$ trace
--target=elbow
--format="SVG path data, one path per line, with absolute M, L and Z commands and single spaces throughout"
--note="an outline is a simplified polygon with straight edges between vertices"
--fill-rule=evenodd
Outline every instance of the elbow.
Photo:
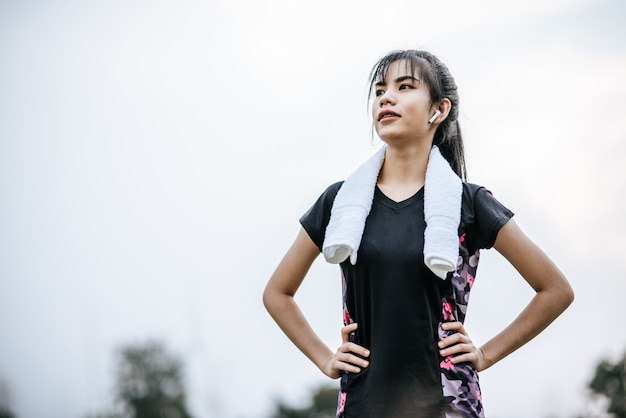
M 563 292 L 564 306 L 564 308 L 566 308 L 572 304 L 575 298 L 575 295 L 573 289 L 569 283 L 568 283 L 566 287 Z
M 556 300 L 556 305 L 560 307 L 562 312 L 566 309 L 574 302 L 575 296 L 573 289 L 569 283 L 565 280 L 562 286 L 559 287 Z
M 546 301 L 551 308 L 550 310 L 557 316 L 564 312 L 573 302 L 575 298 L 574 292 L 568 281 L 562 276 L 555 278 L 549 282 L 549 286 L 542 289 L 536 289 L 537 294 L 541 294 L 546 298 Z
M 263 304 L 268 312 L 271 312 L 271 308 L 273 304 L 272 304 L 274 297 L 272 290 L 268 284 L 265 288 L 262 297 Z
M 267 311 L 273 316 L 279 309 L 280 311 L 284 295 L 277 286 L 273 286 L 271 280 L 267 285 L 263 293 L 262 298 L 263 304 Z

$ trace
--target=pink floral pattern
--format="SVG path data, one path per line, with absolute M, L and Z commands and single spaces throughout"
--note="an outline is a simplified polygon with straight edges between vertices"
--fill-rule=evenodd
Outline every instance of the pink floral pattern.
M 478 381 L 478 375 L 472 363 L 467 362 L 455 364 L 451 363 L 452 355 L 441 359 L 440 365 L 442 386 L 444 397 L 447 403 L 447 408 L 453 416 L 458 416 L 478 418 L 484 418 L 481 393 Z M 459 237 L 459 257 L 456 271 L 448 275 L 451 285 L 442 300 L 442 322 L 459 321 L 464 323 L 469 298 L 469 294 L 474 282 L 479 259 L 479 249 L 470 255 L 465 238 L 465 233 Z M 452 332 L 443 330 L 440 322 L 439 327 L 439 336 L 440 340 L 452 334 Z
M 336 418 L 343 418 L 344 416 L 345 404 L 346 406 L 347 393 L 342 389 L 347 385 L 348 373 L 346 372 L 342 372 L 340 377 L 341 381 L 341 389 L 338 396 L 338 405 L 336 413 Z M 350 313 L 349 313 L 345 297 L 347 289 L 347 284 L 345 276 L 342 269 L 341 270 L 342 288 L 343 300 L 344 298 L 343 307 L 344 326 L 354 322 L 351 317 Z M 355 336 L 354 332 L 350 334 L 349 339 L 350 341 L 354 342 Z
M 444 300 L 443 305 L 443 312 L 444 320 L 447 321 L 454 321 L 455 319 L 453 314 L 452 305 L 450 302 Z
M 346 399 L 347 394 L 344 392 L 340 392 L 339 395 L 338 403 L 337 416 L 340 416 L 338 415 L 344 412 L 344 411 Z
M 472 363 L 452 363 L 453 356 L 441 357 L 440 363 L 442 391 L 446 405 L 446 416 L 478 418 L 484 418 L 482 399 L 477 373 Z M 464 233 L 459 238 L 459 257 L 456 271 L 449 274 L 448 279 L 450 284 L 445 291 L 442 300 L 441 322 L 439 326 L 439 340 L 452 334 L 441 329 L 441 323 L 452 321 L 464 322 L 468 304 L 470 291 L 475 281 L 475 276 L 480 255 L 479 249 L 470 255 Z M 347 393 L 342 390 L 338 396 L 337 418 L 344 418 Z M 344 300 L 343 310 L 344 324 L 349 324 L 353 322 Z M 348 373 L 341 373 L 342 387 L 347 383 Z M 346 280 L 342 273 L 342 284 L 344 295 L 346 290 Z M 354 332 L 350 337 L 350 341 L 354 341 Z
M 452 370 L 454 367 L 454 365 L 451 360 L 452 360 L 453 356 L 447 356 L 442 362 L 441 360 L 440 367 L 443 369 L 448 370 Z

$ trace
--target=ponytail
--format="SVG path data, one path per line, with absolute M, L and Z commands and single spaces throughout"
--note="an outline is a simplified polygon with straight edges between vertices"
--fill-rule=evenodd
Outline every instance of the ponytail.
M 435 136 L 434 145 L 438 146 L 442 155 L 448 162 L 455 173 L 465 182 L 467 178 L 467 174 L 464 155 L 464 147 L 459 121 L 450 122 L 449 131 L 445 133 L 446 129 L 443 124 L 448 120 L 446 119 L 439 127 L 437 132 L 441 132 L 438 141 L 436 132 Z

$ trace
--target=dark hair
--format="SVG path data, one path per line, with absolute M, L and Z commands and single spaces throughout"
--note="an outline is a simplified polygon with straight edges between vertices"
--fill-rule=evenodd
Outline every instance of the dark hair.
M 371 70 L 369 78 L 369 100 L 371 100 L 376 82 L 386 79 L 390 64 L 400 60 L 405 60 L 408 68 L 414 77 L 417 73 L 420 79 L 428 86 L 432 104 L 448 97 L 451 103 L 451 108 L 447 118 L 439 125 L 433 139 L 433 144 L 438 146 L 442 154 L 456 173 L 465 181 L 467 176 L 465 164 L 464 147 L 458 119 L 459 113 L 459 98 L 456 84 L 448 68 L 438 58 L 426 51 L 410 50 L 394 51 L 381 58 Z

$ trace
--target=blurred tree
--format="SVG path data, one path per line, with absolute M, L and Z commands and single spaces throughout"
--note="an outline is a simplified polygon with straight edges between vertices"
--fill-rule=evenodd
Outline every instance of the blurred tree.
M 276 410 L 271 416 L 271 418 L 333 418 L 336 416 L 338 393 L 338 388 L 334 385 L 323 385 L 316 389 L 312 394 L 310 404 L 307 408 L 302 409 L 292 408 L 280 401 L 277 401 Z
M 87 415 L 86 418 L 191 418 L 185 406 L 185 388 L 183 382 L 182 362 L 175 356 L 167 352 L 163 345 L 157 342 L 147 342 L 122 347 L 117 354 L 117 367 L 115 392 L 118 403 L 116 407 L 109 410 Z
M 626 351 L 621 359 L 614 364 L 607 360 L 602 360 L 596 367 L 595 375 L 589 384 L 589 388 L 596 394 L 606 398 L 608 402 L 607 412 L 613 414 L 615 418 L 626 418 Z
M 191 418 L 185 406 L 185 389 L 183 384 L 182 367 L 181 361 L 171 354 L 167 353 L 164 347 L 155 341 L 123 348 L 119 353 L 117 377 L 117 397 L 126 407 L 133 418 Z
M 10 403 L 11 405 L 11 399 L 9 387 L 7 383 L 2 379 L 0 379 L 0 418 L 15 418 L 15 416 L 11 410 Z
M 4 408 L 0 408 L 0 418 L 15 418 L 15 415 L 9 410 Z
M 93 414 L 90 414 L 86 415 L 86 418 L 127 418 L 127 416 L 122 413 L 118 413 L 114 412 L 110 411 L 112 412 L 101 412 Z

